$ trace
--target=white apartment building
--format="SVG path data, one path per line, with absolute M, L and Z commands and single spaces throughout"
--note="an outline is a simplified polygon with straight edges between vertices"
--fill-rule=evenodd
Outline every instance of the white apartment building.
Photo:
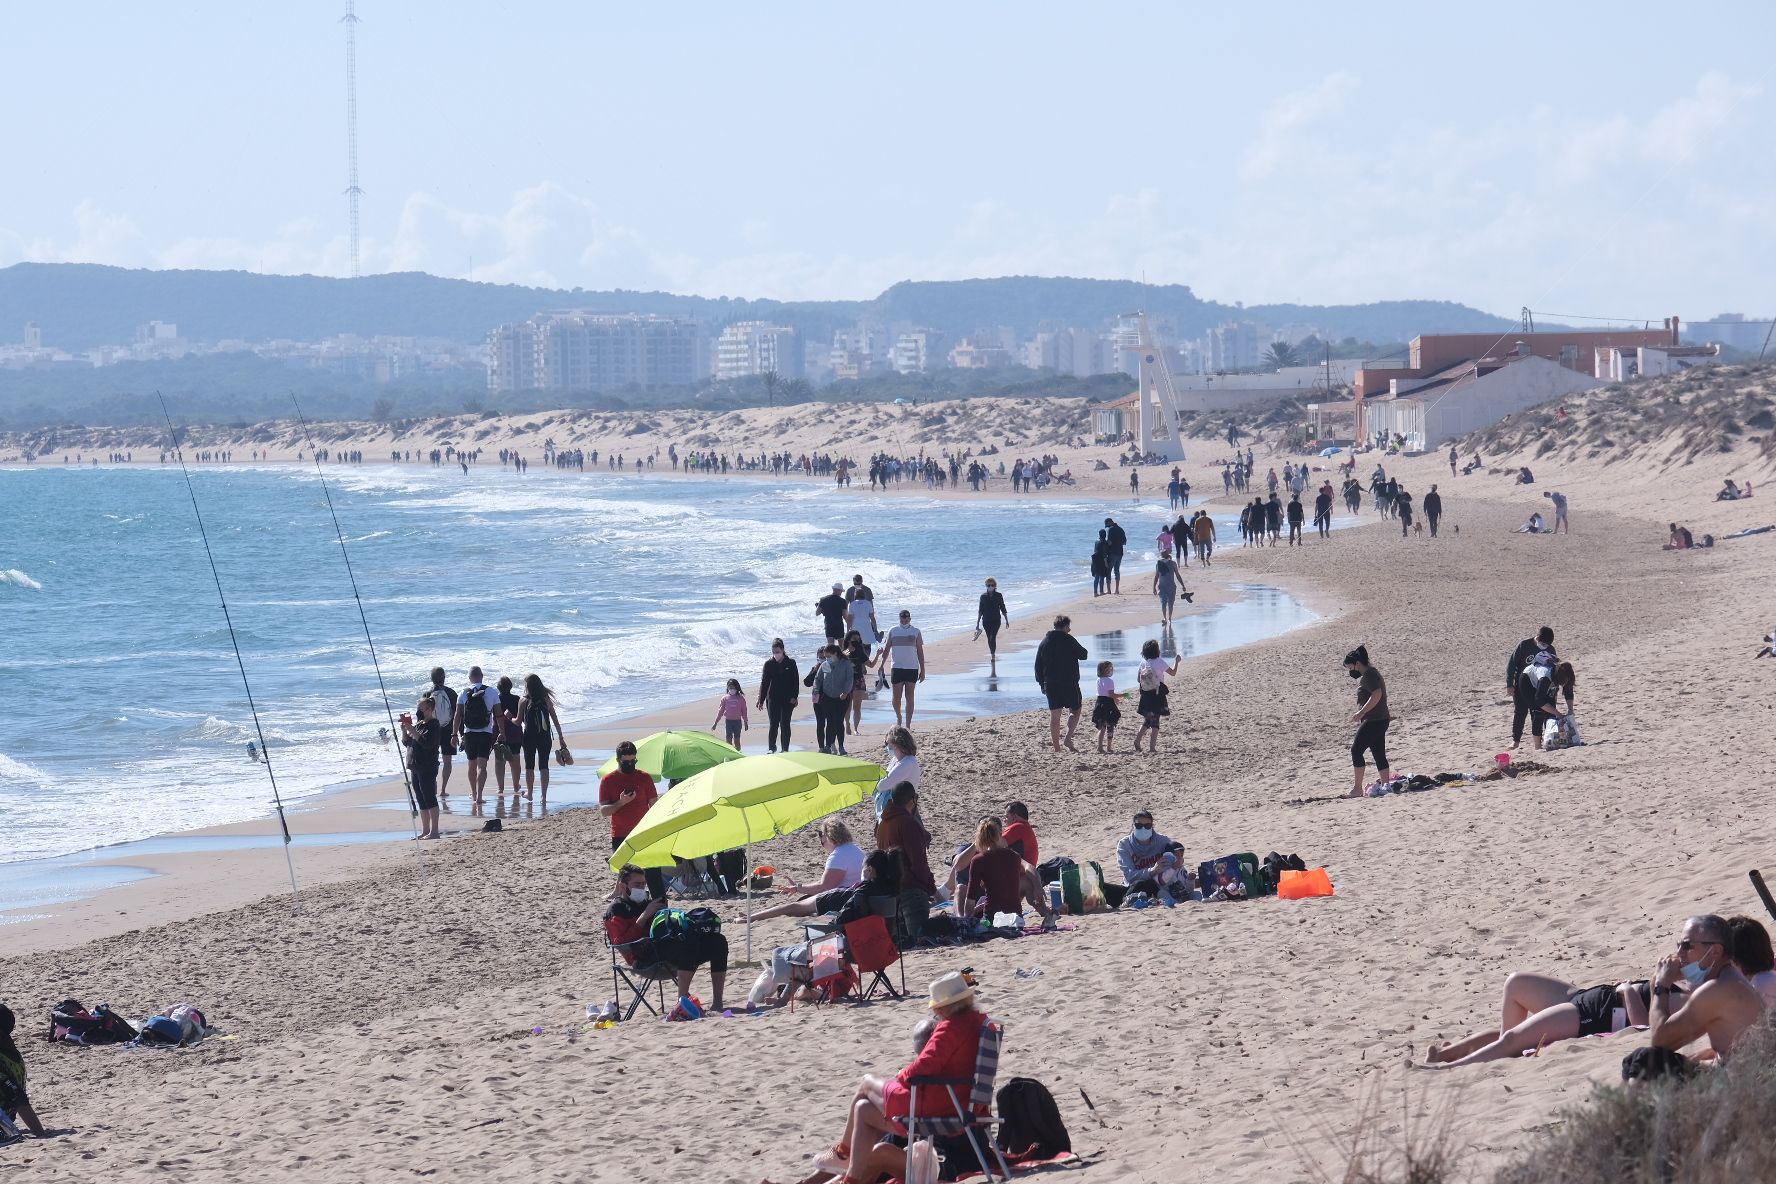
M 923 373 L 939 367 L 945 356 L 943 348 L 943 336 L 939 331 L 928 329 L 917 329 L 897 335 L 891 353 L 891 364 L 898 373 Z
M 693 320 L 665 316 L 596 313 L 580 310 L 542 312 L 526 322 L 499 326 L 490 334 L 487 345 L 488 387 L 492 391 L 541 390 L 601 391 L 633 386 L 652 388 L 693 384 L 703 376 L 701 326 Z
M 1205 371 L 1216 372 L 1254 369 L 1259 366 L 1262 352 L 1260 341 L 1262 335 L 1256 323 L 1246 321 L 1227 321 L 1210 330 L 1201 341 L 1202 363 Z
M 1110 340 L 1093 331 L 1079 328 L 1040 332 L 1023 345 L 1021 353 L 1023 364 L 1032 369 L 1050 369 L 1061 375 L 1084 377 L 1115 372 L 1111 359 Z
M 804 356 L 799 334 L 792 328 L 755 321 L 734 323 L 723 329 L 716 343 L 716 378 L 726 380 L 743 378 L 774 372 L 784 379 L 801 378 L 804 371 Z

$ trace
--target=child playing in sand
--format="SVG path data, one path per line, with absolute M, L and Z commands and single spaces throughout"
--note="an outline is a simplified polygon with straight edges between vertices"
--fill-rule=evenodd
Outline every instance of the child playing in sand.
M 1107 660 L 1098 662 L 1097 697 L 1092 717 L 1092 721 L 1098 732 L 1097 752 L 1106 753 L 1112 752 L 1114 731 L 1120 719 L 1120 710 L 1116 701 L 1116 694 L 1113 676 L 1114 664 Z
M 746 700 L 738 680 L 730 678 L 726 684 L 726 692 L 719 702 L 715 722 L 710 725 L 710 730 L 714 730 L 716 724 L 725 722 L 725 738 L 727 743 L 736 749 L 740 747 L 741 733 L 750 727 Z

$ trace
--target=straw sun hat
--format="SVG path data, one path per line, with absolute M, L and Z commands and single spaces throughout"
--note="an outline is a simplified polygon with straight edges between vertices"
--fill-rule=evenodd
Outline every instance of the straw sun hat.
M 942 1008 L 975 998 L 975 988 L 961 972 L 948 972 L 930 983 L 928 1007 L 932 1009 Z

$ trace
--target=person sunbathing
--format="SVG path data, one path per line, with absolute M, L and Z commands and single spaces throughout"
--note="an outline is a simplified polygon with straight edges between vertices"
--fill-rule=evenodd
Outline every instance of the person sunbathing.
M 989 1017 L 976 1006 L 975 987 L 962 972 L 948 972 L 929 984 L 928 1005 L 938 1022 L 927 1044 L 893 1079 L 864 1074 L 853 1096 L 844 1137 L 815 1163 L 817 1167 L 834 1172 L 843 1184 L 873 1180 L 864 1161 L 886 1134 L 908 1137 L 906 1121 L 912 1114 L 910 1079 L 923 1076 L 973 1079 L 982 1035 Z M 954 1112 L 949 1092 L 940 1088 L 926 1088 L 919 1097 L 918 1118 L 932 1118 Z
M 1716 915 L 1700 915 L 1686 919 L 1674 952 L 1660 959 L 1653 976 L 1648 1021 L 1650 1045 L 1630 1053 L 1622 1061 L 1622 1077 L 1625 1082 L 1691 1077 L 1699 1063 L 1727 1059 L 1741 1036 L 1759 1022 L 1766 1008 L 1762 996 L 1733 962 L 1734 938 L 1730 923 Z M 1710 1047 L 1693 1058 L 1684 1057 L 1678 1050 L 1706 1036 Z M 1680 1001 L 1674 1007 L 1670 999 L 1675 994 Z
M 1649 985 L 1646 981 L 1614 983 L 1585 988 L 1548 976 L 1513 972 L 1505 982 L 1499 1027 L 1480 1031 L 1461 1040 L 1428 1048 L 1422 1068 L 1446 1069 L 1516 1056 L 1556 1041 L 1617 1031 L 1629 1025 L 1645 1025 L 1649 1006 Z

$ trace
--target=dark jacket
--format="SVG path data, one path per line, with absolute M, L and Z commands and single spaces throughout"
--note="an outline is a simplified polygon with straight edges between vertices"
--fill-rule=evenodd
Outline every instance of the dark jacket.
M 899 804 L 890 801 L 875 829 L 876 846 L 881 850 L 898 850 L 902 889 L 922 891 L 934 895 L 937 889 L 928 858 L 931 836 L 916 813 Z
M 787 656 L 780 662 L 768 658 L 764 664 L 758 695 L 759 699 L 780 704 L 795 702 L 799 697 L 800 674 L 795 660 Z
M 1556 652 L 1553 644 L 1544 646 L 1532 636 L 1518 644 L 1507 663 L 1507 683 L 1515 691 L 1518 677 L 1538 652 L 1545 649 L 1552 653 Z
M 1120 552 L 1126 549 L 1128 540 L 1126 533 L 1119 524 L 1113 524 L 1106 528 L 1108 532 L 1107 539 L 1113 552 Z
M 1442 513 L 1441 495 L 1434 491 L 1426 493 L 1421 503 L 1421 508 L 1427 517 L 1440 517 Z
M 1035 677 L 1039 687 L 1046 691 L 1051 684 L 1056 686 L 1079 685 L 1081 676 L 1079 663 L 1090 655 L 1084 646 L 1070 634 L 1060 630 L 1050 630 L 1037 649 L 1034 664 Z

